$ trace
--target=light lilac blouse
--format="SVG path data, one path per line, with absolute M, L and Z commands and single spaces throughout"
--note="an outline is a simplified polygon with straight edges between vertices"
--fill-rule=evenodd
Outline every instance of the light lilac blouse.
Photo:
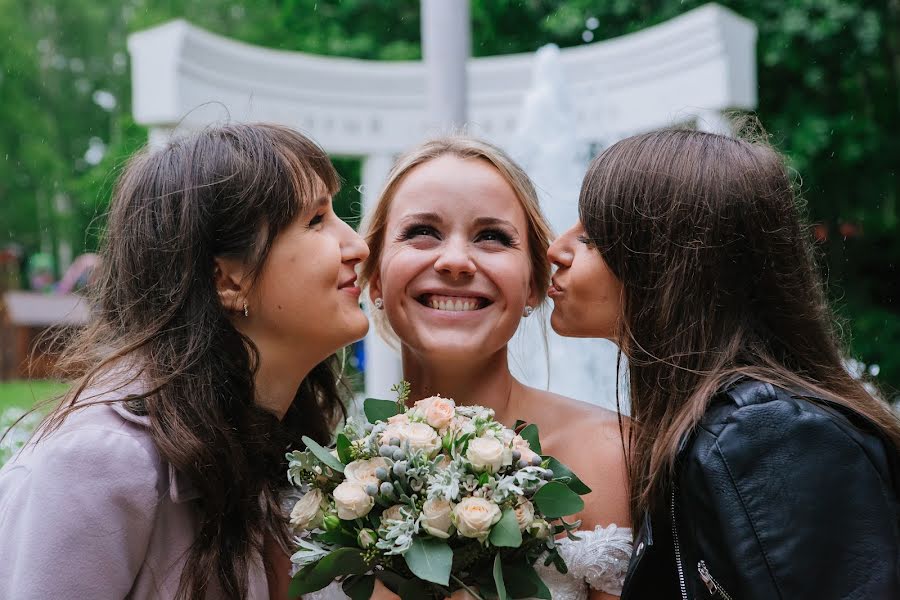
M 148 418 L 132 414 L 120 404 L 105 405 L 93 403 L 69 416 L 60 428 L 36 443 L 30 443 L 0 470 L 0 598 L 21 600 L 57 598 L 162 600 L 174 597 L 195 532 L 196 520 L 191 504 L 198 495 L 191 485 L 160 457 L 148 431 Z M 269 597 L 262 557 L 256 556 L 249 576 L 249 599 L 263 600 Z M 225 597 L 214 589 L 207 594 L 207 598 Z M 132 392 L 122 389 L 114 393 L 121 398 Z M 115 397 L 108 394 L 95 399 Z

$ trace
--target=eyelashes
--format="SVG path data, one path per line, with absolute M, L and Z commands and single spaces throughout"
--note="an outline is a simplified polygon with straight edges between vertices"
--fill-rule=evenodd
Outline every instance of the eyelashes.
M 427 225 L 417 224 L 412 224 L 402 230 L 397 237 L 397 241 L 407 241 L 415 238 L 427 236 L 438 237 L 437 232 L 433 227 Z
M 498 244 L 508 247 L 518 247 L 518 240 L 512 235 L 501 229 L 495 228 L 490 228 L 479 231 L 473 240 L 477 243 L 481 242 Z M 442 239 L 440 232 L 433 226 L 421 224 L 412 224 L 402 230 L 397 237 L 397 241 L 408 241 L 424 237 L 430 237 L 438 240 Z

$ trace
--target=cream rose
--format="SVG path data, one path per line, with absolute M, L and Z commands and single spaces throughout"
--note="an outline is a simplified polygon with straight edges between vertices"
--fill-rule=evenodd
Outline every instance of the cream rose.
M 374 505 L 374 498 L 369 495 L 366 491 L 363 484 L 355 481 L 344 481 L 335 488 L 333 495 L 339 518 L 343 520 L 350 520 L 362 517 L 368 514 Z
M 319 527 L 322 523 L 324 516 L 322 508 L 324 497 L 322 493 L 318 488 L 314 488 L 303 496 L 295 505 L 292 510 L 290 516 L 290 522 L 291 526 L 298 530 L 310 530 Z
M 464 537 L 478 539 L 483 542 L 489 534 L 491 527 L 499 521 L 502 514 L 498 506 L 492 502 L 482 498 L 474 497 L 467 497 L 453 508 L 453 522 L 457 528 L 460 535 Z
M 521 460 L 530 463 L 534 457 L 538 456 L 530 447 L 529 442 L 519 435 L 516 435 L 512 441 L 512 449 L 520 452 L 521 456 Z
M 401 512 L 403 505 L 397 504 L 386 509 L 382 514 L 382 521 L 389 520 L 399 521 L 403 520 L 403 516 Z
M 379 438 L 380 445 L 389 445 L 392 439 L 397 439 L 402 442 L 406 439 L 406 428 L 410 423 L 409 416 L 405 413 L 400 413 L 387 419 L 387 426 L 382 432 Z
M 390 469 L 390 462 L 385 457 L 376 457 L 370 459 L 354 461 L 345 466 L 344 475 L 346 480 L 360 483 L 364 485 L 371 483 L 378 485 L 382 482 L 375 475 L 376 468 L 380 468 Z
M 444 431 L 452 424 L 455 413 L 455 402 L 451 399 L 443 398 L 439 396 L 434 396 L 417 402 L 415 406 L 416 411 L 425 421 L 428 424 L 439 431 Z
M 423 504 L 421 525 L 426 532 L 436 537 L 443 539 L 448 538 L 453 525 L 452 518 L 452 513 L 453 507 L 449 501 L 442 499 L 429 499 Z
M 405 434 L 405 440 L 411 450 L 424 450 L 427 454 L 432 455 L 441 448 L 441 440 L 436 431 L 429 425 L 425 423 L 412 422 L 404 428 Z
M 485 436 L 472 439 L 469 443 L 468 448 L 466 453 L 466 457 L 477 471 L 486 471 L 492 473 L 497 472 L 502 465 L 503 461 L 504 449 L 502 442 L 494 437 Z
M 525 531 L 534 520 L 535 512 L 533 503 L 523 497 L 520 497 L 518 503 L 515 508 L 515 517 L 519 527 L 520 531 Z

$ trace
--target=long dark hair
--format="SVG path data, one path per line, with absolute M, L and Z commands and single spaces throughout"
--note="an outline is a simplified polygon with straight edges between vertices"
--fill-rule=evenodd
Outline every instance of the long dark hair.
M 58 427 L 67 415 L 83 406 L 87 390 L 103 392 L 111 371 L 131 370 L 129 376 L 142 382 L 146 392 L 128 400 L 128 407 L 149 416 L 151 434 L 162 458 L 188 478 L 201 495 L 196 504 L 199 525 L 183 571 L 177 598 L 200 598 L 216 581 L 227 598 L 246 598 L 252 553 L 261 551 L 266 532 L 286 543 L 287 535 L 276 497 L 285 479 L 284 449 L 306 435 L 324 443 L 344 409 L 339 397 L 334 357 L 316 366 L 297 391 L 295 401 L 281 422 L 254 402 L 254 377 L 259 355 L 252 342 L 237 331 L 218 298 L 214 282 L 215 257 L 242 258 L 257 275 L 275 238 L 314 198 L 318 178 L 332 195 L 339 187 L 337 174 L 323 150 L 299 133 L 280 126 L 261 124 L 215 126 L 170 142 L 164 148 L 143 150 L 130 161 L 115 188 L 94 296 L 95 320 L 68 349 L 63 366 L 81 377 L 45 423 L 44 433 Z
M 870 395 L 846 370 L 810 240 L 784 159 L 758 134 L 756 142 L 691 130 L 661 130 L 625 139 L 605 150 L 591 165 L 580 194 L 580 218 L 588 236 L 623 286 L 622 313 L 618 334 L 620 348 L 629 361 L 632 426 L 628 430 L 627 453 L 632 516 L 636 521 L 645 510 L 656 510 L 668 491 L 678 443 L 698 422 L 716 392 L 733 379 L 745 375 L 783 387 L 807 389 L 812 395 L 845 407 L 868 419 L 900 447 L 900 426 L 886 404 Z

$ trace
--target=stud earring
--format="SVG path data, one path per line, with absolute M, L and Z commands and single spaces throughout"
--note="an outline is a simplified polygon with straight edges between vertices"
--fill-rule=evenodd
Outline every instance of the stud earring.
M 247 303 L 245 302 L 243 302 L 243 313 L 244 317 L 248 317 L 249 316 L 249 312 Z
M 382 298 L 379 297 L 374 300 L 374 307 L 378 310 L 383 310 L 384 306 L 384 302 Z
M 530 316 L 533 312 L 534 308 L 530 306 L 526 306 L 523 312 L 523 316 L 526 318 Z

